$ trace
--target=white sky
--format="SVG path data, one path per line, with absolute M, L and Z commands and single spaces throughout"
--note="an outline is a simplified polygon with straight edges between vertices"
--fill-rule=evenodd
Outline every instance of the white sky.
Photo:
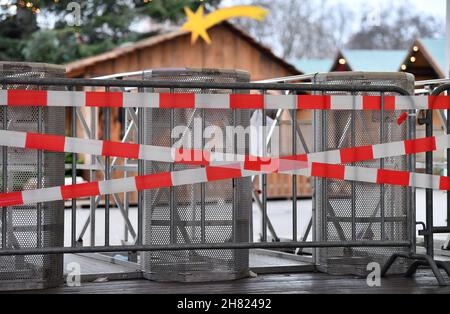
M 428 13 L 437 17 L 445 18 L 445 14 L 446 0 L 410 0 L 410 3 L 419 11 Z M 332 1 L 346 3 L 350 6 L 357 8 L 367 4 L 372 5 L 379 4 L 384 7 L 391 5 L 394 3 L 404 2 L 404 0 L 334 0 Z M 313 1 L 315 0 L 308 0 Z
M 422 11 L 440 18 L 445 18 L 445 0 L 410 0 L 410 3 L 415 6 L 418 11 Z M 366 7 L 371 5 L 374 6 L 378 4 L 382 5 L 383 7 L 391 5 L 394 3 L 404 2 L 404 0 L 330 0 L 333 2 L 346 4 L 351 7 L 356 11 L 364 6 Z M 241 4 L 246 4 L 251 0 L 223 0 L 222 6 L 234 5 Z M 317 1 L 315 0 L 298 0 L 301 1 Z M 275 2 L 282 1 L 284 0 L 273 0 Z
M 357 17 L 359 13 L 363 12 L 363 9 L 367 9 L 367 7 L 376 7 L 378 4 L 382 8 L 392 6 L 393 3 L 401 3 L 406 0 L 328 0 L 333 3 L 341 3 L 346 5 L 354 11 L 355 15 L 355 21 L 359 20 Z M 423 12 L 434 16 L 443 20 L 445 20 L 446 4 L 446 0 L 409 0 L 409 1 L 416 11 Z M 224 7 L 234 5 L 243 5 L 248 4 L 253 0 L 222 0 L 221 6 Z M 48 27 L 52 27 L 53 20 L 48 20 L 48 17 L 41 16 L 38 21 L 41 26 Z M 297 0 L 300 1 L 312 1 L 318 3 L 318 9 L 320 9 L 320 0 Z M 286 0 L 271 0 L 274 2 L 281 2 Z M 7 0 L 0 0 L 0 3 L 7 2 Z

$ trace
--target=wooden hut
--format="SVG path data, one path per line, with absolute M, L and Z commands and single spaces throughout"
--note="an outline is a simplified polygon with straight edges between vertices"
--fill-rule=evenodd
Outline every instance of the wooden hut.
M 407 54 L 407 50 L 377 50 L 355 49 L 343 49 L 337 53 L 330 72 L 347 71 L 379 72 L 397 72 L 402 62 Z
M 246 70 L 251 73 L 252 81 L 284 76 L 302 74 L 297 68 L 276 55 L 268 48 L 262 45 L 249 35 L 230 23 L 224 22 L 207 31 L 212 39 L 210 46 L 200 39 L 192 46 L 190 33 L 182 30 L 172 32 L 151 37 L 135 43 L 122 46 L 102 54 L 77 61 L 67 65 L 67 77 L 92 77 L 153 68 L 225 68 Z
M 252 81 L 287 76 L 302 74 L 301 70 L 277 56 L 268 48 L 262 45 L 249 35 L 230 23 L 224 22 L 208 30 L 213 43 L 209 45 L 199 39 L 195 44 L 191 44 L 191 33 L 180 30 L 151 37 L 138 42 L 122 46 L 96 56 L 86 58 L 67 65 L 67 76 L 73 78 L 89 78 L 120 73 L 159 68 L 224 68 L 245 70 L 250 72 Z M 273 174 L 268 177 L 269 189 L 268 193 L 270 198 L 278 198 L 289 197 L 291 189 L 292 180 L 285 176 Z M 118 109 L 112 109 L 111 139 L 119 142 L 121 125 Z M 302 196 L 311 196 L 311 187 L 309 183 L 309 178 L 299 178 L 298 190 Z M 103 138 L 103 127 L 100 122 L 98 133 L 98 138 Z M 89 113 L 87 109 L 84 114 L 89 117 Z M 78 136 L 85 136 L 81 132 Z M 77 129 L 82 130 L 81 126 Z
M 405 71 L 414 74 L 417 81 L 438 79 L 445 78 L 445 39 L 436 39 L 424 38 L 415 40 L 409 49 L 408 52 L 399 68 L 400 71 Z
M 430 38 L 419 38 L 412 44 L 408 51 L 408 53 L 399 67 L 399 71 L 403 71 L 411 73 L 415 75 L 417 81 L 441 79 L 445 78 L 445 39 L 441 38 L 434 39 Z M 444 121 L 438 111 L 433 111 L 434 135 L 442 135 L 444 132 Z M 445 151 L 436 151 L 434 154 L 434 161 L 443 163 L 445 160 Z M 425 126 L 417 126 L 417 137 L 425 137 Z M 424 161 L 424 154 L 421 154 L 418 159 L 420 161 Z

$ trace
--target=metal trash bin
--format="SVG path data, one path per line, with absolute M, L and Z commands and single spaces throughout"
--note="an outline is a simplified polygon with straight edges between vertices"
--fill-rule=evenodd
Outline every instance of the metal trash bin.
M 153 190 L 144 192 L 144 243 L 156 245 L 173 244 L 243 242 L 249 242 L 249 219 L 252 206 L 250 178 L 239 179 Z M 249 250 L 188 250 L 190 251 L 142 252 L 142 264 L 144 276 L 149 279 L 159 281 L 176 281 L 180 282 L 233 280 L 247 276 L 249 265 Z M 144 140 L 146 144 L 171 147 L 174 141 L 171 137 L 171 130 L 176 126 L 187 126 L 186 130 L 194 132 L 194 124 L 199 123 L 202 131 L 209 126 L 219 127 L 225 135 L 225 128 L 234 124 L 247 128 L 250 122 L 249 112 L 244 110 L 240 111 L 201 109 L 145 109 L 144 116 Z M 152 81 L 216 82 L 220 83 L 249 82 L 249 73 L 241 71 L 206 69 L 167 69 L 165 70 L 154 70 L 146 74 L 145 81 Z M 145 174 L 191 169 L 196 166 L 163 163 L 159 162 L 145 162 Z M 233 92 L 228 90 L 219 90 L 171 89 L 177 93 L 190 92 L 212 94 Z M 245 143 L 237 143 L 239 154 L 247 153 Z M 203 149 L 192 135 L 190 140 L 194 149 Z M 145 91 L 169 92 L 168 88 Z
M 22 206 L 14 206 L 0 209 L 0 245 L 2 249 L 39 248 L 63 246 L 64 228 L 64 203 L 60 201 Z M 52 152 L 0 147 L 0 169 L 2 180 L 2 191 L 12 192 L 38 188 L 40 186 L 44 188 L 64 185 L 64 154 Z M 7 290 L 42 289 L 58 286 L 63 283 L 63 255 L 58 253 L 53 255 L 7 256 L 0 256 L 0 291 Z M 8 130 L 63 135 L 65 130 L 65 108 L 33 107 L 7 107 L 0 108 L 0 126 L 2 130 L 6 124 Z M 63 78 L 65 74 L 65 68 L 60 66 L 36 63 L 24 63 L 0 62 L 0 77 L 26 77 L 41 78 L 58 77 Z M 10 89 L 37 89 L 37 86 L 15 85 L 4 86 Z M 58 89 L 51 87 L 43 86 L 39 89 Z
M 387 185 L 383 186 L 374 184 L 324 179 L 315 179 L 314 199 L 316 240 L 333 242 L 382 240 L 393 241 L 410 241 L 415 220 L 415 194 L 412 188 Z M 325 151 L 334 149 L 377 144 L 384 142 L 400 141 L 408 138 L 408 134 L 414 134 L 415 126 L 404 123 L 400 126 L 396 123 L 401 111 L 385 111 L 382 123 L 380 111 L 318 111 L 314 113 L 315 151 Z M 332 248 L 321 248 L 316 250 L 316 261 L 319 271 L 340 275 L 348 274 L 365 275 L 367 266 L 370 262 L 377 262 L 382 266 L 392 253 L 410 250 L 406 248 L 356 248 L 352 249 Z M 318 74 L 315 79 L 317 84 L 375 85 L 398 86 L 414 94 L 414 75 L 403 73 L 381 73 L 343 72 L 335 73 Z M 384 169 L 408 171 L 408 156 L 384 158 Z M 381 168 L 380 160 L 355 163 L 354 166 L 373 168 Z M 407 265 L 405 259 L 400 261 L 392 268 L 392 272 L 405 272 Z M 368 93 L 354 92 L 358 95 L 380 95 L 380 93 Z M 341 92 L 327 92 L 323 94 L 344 94 Z M 385 131 L 382 139 L 381 130 Z M 384 95 L 393 95 L 391 92 Z

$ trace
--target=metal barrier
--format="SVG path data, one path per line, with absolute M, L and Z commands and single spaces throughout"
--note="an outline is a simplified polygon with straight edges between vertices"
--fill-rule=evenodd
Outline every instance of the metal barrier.
M 62 201 L 38 203 L 21 206 L 14 206 L 1 209 L 1 230 L 0 239 L 2 249 L 13 249 L 39 247 L 63 246 L 64 206 Z M 24 189 L 43 188 L 64 184 L 64 179 L 61 174 L 64 170 L 64 157 L 62 153 L 3 147 L 0 159 L 3 191 L 20 191 Z M 0 290 L 14 288 L 40 289 L 57 286 L 62 283 L 63 269 L 63 255 L 44 255 L 0 257 Z M 64 108 L 20 107 L 9 108 L 5 107 L 0 110 L 0 119 L 3 129 L 14 131 L 24 131 L 64 135 Z M 45 64 L 6 62 L 0 62 L 0 76 L 41 78 L 48 77 L 65 77 L 65 67 Z M 50 86 L 38 86 L 34 90 L 53 90 L 62 89 Z M 7 87 L 13 90 L 26 88 L 25 86 L 12 84 Z
M 316 211 L 316 233 L 318 239 L 339 241 L 368 239 L 379 240 L 403 240 L 414 239 L 414 231 L 409 228 L 415 224 L 415 194 L 412 188 L 323 179 L 315 179 L 315 193 L 314 204 Z M 408 138 L 414 138 L 415 131 L 414 124 L 402 123 L 398 125 L 397 121 L 403 112 L 385 110 L 377 111 L 316 111 L 314 119 L 315 151 L 325 151 L 337 148 L 343 148 L 393 142 Z M 353 274 L 362 275 L 367 272 L 367 266 L 371 261 L 383 265 L 391 254 L 400 250 L 372 248 L 374 249 L 317 249 L 317 264 L 320 269 L 335 274 Z M 316 75 L 315 82 L 323 84 L 374 84 L 398 86 L 412 94 L 414 90 L 414 75 L 403 73 L 386 73 L 334 72 Z M 414 160 L 408 160 L 408 155 L 395 157 L 385 158 L 356 163 L 356 165 L 371 168 L 414 171 Z M 407 263 L 398 264 L 390 272 L 401 273 L 407 271 Z M 387 104 L 385 100 L 381 105 L 384 109 Z M 388 93 L 382 93 L 383 96 L 393 95 Z
M 12 249 L 2 246 L 0 256 L 9 256 L 98 252 L 139 252 L 271 248 L 275 249 L 322 248 L 355 248 L 359 247 L 408 248 L 409 252 L 394 256 L 416 258 L 414 232 L 410 232 L 406 241 L 372 240 L 314 241 L 306 241 L 307 233 L 302 235 L 302 241 L 298 241 L 296 220 L 297 214 L 296 190 L 293 189 L 293 238 L 291 242 L 268 242 L 267 231 L 270 225 L 267 208 L 265 176 L 275 169 L 262 169 L 264 162 L 258 161 L 254 164 L 239 163 L 239 171 L 227 164 L 201 164 L 202 168 L 194 168 L 189 183 L 203 183 L 212 180 L 239 178 L 245 176 L 262 176 L 262 196 L 260 202 L 262 211 L 263 243 L 243 242 L 205 243 L 204 239 L 197 243 L 177 243 L 173 240 L 166 244 L 144 244 L 144 208 L 142 200 L 142 191 L 154 188 L 154 182 L 163 182 L 159 187 L 169 187 L 186 184 L 184 180 L 177 181 L 179 176 L 190 173 L 166 173 L 163 177 L 149 176 L 144 171 L 145 160 L 159 161 L 140 153 L 144 143 L 143 135 L 144 107 L 168 108 L 160 110 L 172 110 L 176 108 L 226 108 L 234 110 L 260 110 L 264 118 L 269 110 L 291 110 L 291 116 L 296 117 L 297 110 L 336 110 L 340 106 L 347 110 L 411 110 L 406 119 L 409 124 L 415 125 L 414 109 L 442 107 L 445 101 L 412 97 L 405 89 L 393 85 L 286 83 L 231 83 L 142 81 L 144 72 L 140 72 L 138 80 L 110 79 L 45 79 L 0 77 L 0 84 L 7 92 L 0 95 L 0 105 L 16 106 L 27 105 L 86 106 L 92 117 L 97 117 L 97 107 L 104 107 L 104 141 L 77 142 L 73 139 L 62 139 L 62 145 L 49 147 L 43 142 L 27 148 L 26 136 L 23 143 L 26 148 L 61 150 L 75 154 L 71 165 L 73 186 L 53 191 L 54 199 L 72 199 L 71 247 L 31 248 Z M 359 174 L 368 169 L 329 165 L 356 162 L 351 158 L 346 160 L 329 156 L 340 156 L 339 151 L 308 154 L 299 156 L 294 145 L 292 158 L 273 158 L 284 167 L 284 172 L 293 176 L 300 175 L 416 187 L 423 187 L 447 189 L 445 178 L 422 177 L 405 171 L 396 173 L 381 169 L 366 175 Z M 131 234 L 132 240 L 127 245 L 114 246 L 110 245 L 110 197 L 105 197 L 105 224 L 104 245 L 99 247 L 95 241 L 95 225 L 96 209 L 103 195 L 111 195 L 126 224 L 125 239 Z M 76 185 L 76 170 L 84 167 L 76 164 L 76 154 L 84 153 L 82 145 L 88 145 L 97 152 L 92 164 L 83 168 L 90 171 L 92 184 L 82 186 Z M 118 107 L 124 117 L 126 128 L 123 133 L 122 145 L 135 140 L 137 146 L 113 146 L 120 144 L 110 142 L 110 112 L 112 107 Z M 10 86 L 15 84 L 38 87 L 59 86 L 65 87 L 67 91 L 62 94 L 10 94 Z M 90 215 L 77 236 L 77 200 L 81 197 L 90 197 Z M 415 167 L 411 162 L 415 153 L 428 151 L 428 157 L 441 146 L 417 145 L 413 141 L 413 149 L 394 150 L 392 157 L 410 154 L 410 171 L 414 172 Z M 22 195 L 8 193 L 0 195 L 0 204 L 37 201 L 44 195 L 37 192 Z M 89 124 L 84 118 L 80 108 L 72 107 L 72 121 L 79 121 L 90 139 L 96 139 L 96 118 Z M 195 94 L 183 94 L 173 92 L 179 90 L 229 90 L 225 98 L 216 98 L 210 102 Z M 136 226 L 130 221 L 128 192 L 139 191 Z M 340 98 L 332 96 L 315 96 L 302 95 L 311 92 L 328 93 L 332 92 L 353 94 L 376 93 L 376 97 L 354 96 Z M 304 144 L 303 135 L 294 117 L 292 123 L 295 141 L 299 140 Z M 372 153 L 357 157 L 358 161 L 387 157 L 387 155 L 376 155 L 372 147 Z M 233 97 L 241 90 L 253 90 L 259 93 L 246 98 Z M 91 246 L 79 246 L 90 224 Z M 126 177 L 122 180 L 110 181 L 114 171 L 122 171 Z M 71 92 L 86 87 L 96 88 L 96 93 Z M 168 93 L 148 93 L 148 89 L 169 89 Z M 104 181 L 95 182 L 97 172 L 103 173 Z M 77 125 L 72 123 L 72 137 L 77 137 Z M 279 96 L 268 95 L 269 90 L 284 93 Z M 354 158 L 361 148 L 356 147 L 350 155 Z M 432 214 L 432 207 L 427 203 L 428 219 Z M 118 158 L 125 158 L 125 165 L 118 165 Z M 129 164 L 127 160 L 139 159 L 138 164 Z M 400 98 L 385 95 L 388 93 L 405 96 Z M 8 220 L 2 219 L 2 233 Z M 397 174 L 406 180 L 392 179 Z M 140 176 L 134 177 L 128 175 L 136 171 Z M 407 147 L 407 143 L 398 142 L 396 145 Z M 387 146 L 376 151 L 388 152 Z M 430 253 L 425 258 L 432 264 Z M 7 209 L 2 211 L 2 218 L 6 215 Z M 443 280 L 435 273 L 441 285 Z M 263 140 L 265 146 L 268 140 L 266 136 Z M 414 140 L 409 133 L 407 140 Z M 136 88 L 138 93 L 129 93 Z M 5 171 L 2 180 L 7 180 Z M 384 269 L 384 274 L 389 266 L 389 262 Z M 148 99 L 155 101 L 149 105 Z M 170 151 L 165 157 L 172 156 Z M 120 193 L 125 195 L 122 200 Z
M 144 191 L 144 244 L 195 243 L 249 242 L 250 212 L 252 208 L 251 189 L 251 178 L 226 180 Z M 249 262 L 249 250 L 216 250 L 210 251 L 190 250 L 184 251 L 150 252 L 142 254 L 142 264 L 145 278 L 161 281 L 219 281 L 236 279 L 248 276 Z M 237 126 L 248 127 L 250 123 L 249 111 L 232 111 L 224 109 L 144 109 L 144 127 L 143 131 L 145 144 L 167 147 L 174 147 L 175 141 L 184 143 L 193 149 L 202 150 L 206 144 L 206 137 L 196 138 L 208 128 L 214 126 L 215 132 L 219 129 L 224 135 L 227 128 Z M 209 69 L 166 69 L 152 71 L 144 75 L 144 81 L 225 82 L 249 82 L 250 74 L 244 71 Z M 158 173 L 166 171 L 179 171 L 199 168 L 195 165 L 147 161 L 145 165 L 143 174 Z M 248 154 L 245 142 L 241 143 L 235 141 L 214 147 L 213 152 L 225 149 L 233 153 Z M 220 97 L 229 92 L 225 90 L 171 89 L 171 93 L 200 93 L 206 97 L 214 95 Z M 170 136 L 176 126 L 182 126 L 181 135 L 176 139 Z M 156 89 L 151 91 L 157 93 L 167 92 L 170 90 Z
M 426 251 L 426 255 L 410 254 L 393 254 L 390 259 L 385 265 L 382 270 L 383 277 L 397 258 L 407 258 L 413 261 L 407 272 L 407 276 L 412 276 L 420 266 L 429 266 L 432 270 L 440 285 L 446 285 L 445 279 L 440 272 L 439 268 L 443 269 L 450 277 L 450 266 L 444 262 L 434 260 L 434 234 L 441 233 L 450 233 L 450 198 L 447 191 L 447 226 L 435 227 L 433 221 L 433 189 L 426 189 L 426 223 L 418 222 L 418 224 L 423 226 L 423 230 L 419 231 L 419 235 L 424 236 Z M 426 137 L 433 137 L 433 110 L 426 110 L 424 117 L 419 119 L 419 124 L 426 125 Z M 426 154 L 425 168 L 426 174 L 433 175 L 433 152 L 429 150 Z M 430 96 L 437 97 L 443 93 L 450 91 L 450 83 L 444 83 L 431 91 Z M 446 135 L 450 134 L 449 130 L 450 122 L 448 118 L 450 111 L 448 106 L 446 115 L 443 114 L 443 110 L 439 109 L 440 116 L 446 127 Z M 418 86 L 429 85 L 435 85 L 446 81 L 426 81 Z M 447 159 L 447 176 L 449 175 L 450 167 L 448 161 L 450 157 L 450 149 L 446 149 Z

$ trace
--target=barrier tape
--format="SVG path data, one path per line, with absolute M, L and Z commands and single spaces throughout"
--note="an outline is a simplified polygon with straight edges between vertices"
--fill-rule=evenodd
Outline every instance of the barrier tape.
M 11 90 L 0 90 L 0 106 L 38 106 L 61 107 L 127 107 L 150 108 L 173 108 L 188 109 L 192 108 L 209 109 L 298 109 L 323 110 L 365 110 L 374 111 L 381 110 L 382 96 L 340 95 L 279 95 L 245 94 L 205 94 L 183 93 L 136 93 L 114 92 L 57 91 L 25 90 L 9 89 Z M 385 111 L 404 110 L 443 109 L 450 109 L 450 96 L 384 96 L 384 107 Z
M 193 163 L 205 166 L 204 168 L 162 173 L 57 187 L 0 194 L 0 206 L 13 206 L 60 200 L 171 187 L 239 178 L 274 172 L 333 179 L 444 190 L 450 190 L 450 178 L 398 171 L 346 166 L 339 164 L 405 155 L 450 148 L 450 139 L 448 135 L 316 153 L 263 160 L 251 160 L 250 156 L 233 156 L 238 162 L 225 162 L 231 155 L 191 150 L 184 150 L 153 146 L 94 140 L 88 140 L 51 135 L 1 130 L 0 142 L 1 146 L 79 153 L 167 162 Z M 166 94 L 99 92 L 69 92 L 2 90 L 0 94 L 0 104 L 11 106 L 83 106 L 177 108 L 278 109 L 369 110 L 381 110 L 381 96 L 314 96 L 230 95 Z M 449 105 L 449 100 L 446 96 L 424 97 L 385 96 L 385 110 L 428 109 L 446 109 Z M 196 162 L 199 152 L 202 157 Z
M 7 206 L 14 206 L 35 203 L 128 192 L 210 182 L 245 177 L 267 173 L 282 173 L 333 179 L 382 184 L 387 184 L 444 190 L 450 190 L 450 178 L 398 171 L 384 170 L 374 168 L 352 167 L 342 165 L 338 163 L 348 163 L 417 153 L 450 147 L 450 137 L 447 135 L 420 139 L 344 149 L 304 155 L 285 157 L 278 159 L 260 160 L 252 161 L 247 158 L 244 162 L 232 163 L 221 166 L 209 166 L 202 168 L 132 177 L 57 187 L 0 194 L 0 207 Z M 33 134 L 20 132 L 8 131 L 10 136 L 5 133 L 0 136 L 1 144 L 6 144 L 10 146 L 21 145 L 25 148 L 35 148 L 42 144 L 52 149 L 61 149 L 67 138 L 50 135 Z M 78 140 L 89 143 L 93 140 Z M 110 142 L 96 141 L 105 144 Z M 13 136 L 18 135 L 21 139 Z
M 236 164 L 223 167 L 208 167 L 140 176 L 72 185 L 0 194 L 0 207 L 21 205 L 96 196 L 163 188 L 241 178 L 266 173 L 270 173 L 275 171 L 255 171 L 243 169 L 242 164 Z M 319 163 L 312 163 L 310 168 L 295 169 L 294 164 L 290 164 L 291 169 L 284 169 L 283 173 L 294 174 L 304 176 L 379 184 L 386 184 L 407 187 L 425 188 L 446 191 L 450 191 L 450 178 L 438 176 L 391 170 L 385 170 L 373 168 L 356 167 Z
M 96 155 L 100 156 L 125 158 L 152 161 L 205 166 L 222 166 L 228 163 L 242 162 L 248 166 L 254 161 L 261 159 L 255 156 L 237 155 L 217 152 L 147 145 L 86 139 L 26 132 L 0 130 L 0 146 L 30 149 L 46 150 L 60 152 Z M 310 163 L 314 162 L 336 164 L 352 163 L 377 159 L 448 149 L 450 148 L 450 134 L 430 137 L 372 145 L 321 152 L 276 158 L 264 159 L 265 163 L 279 166 L 281 168 L 290 161 L 297 161 Z

